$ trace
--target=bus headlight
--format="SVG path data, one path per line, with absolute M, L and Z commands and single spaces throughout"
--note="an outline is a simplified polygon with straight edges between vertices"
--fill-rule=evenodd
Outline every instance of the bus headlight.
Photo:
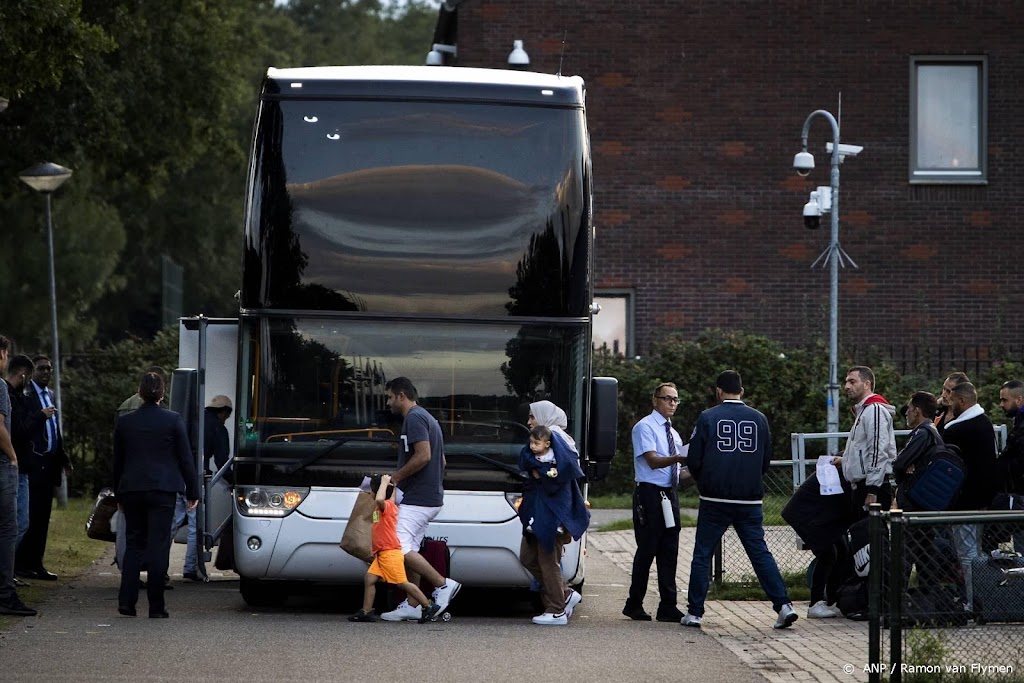
M 266 486 L 237 486 L 235 490 L 237 505 L 240 513 L 246 516 L 283 517 L 291 513 L 309 493 L 309 488 L 301 488 Z

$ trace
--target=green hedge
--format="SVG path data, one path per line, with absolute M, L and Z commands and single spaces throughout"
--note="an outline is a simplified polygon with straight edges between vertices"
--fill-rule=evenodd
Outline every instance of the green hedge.
M 592 486 L 595 495 L 623 493 L 632 489 L 633 475 L 631 432 L 633 425 L 652 410 L 651 392 L 658 383 L 669 380 L 677 385 L 681 402 L 672 422 L 685 440 L 689 435 L 701 411 L 715 404 L 714 382 L 720 371 L 733 368 L 742 374 L 746 401 L 766 415 L 772 428 L 774 459 L 789 459 L 791 432 L 823 432 L 826 427 L 828 352 L 824 347 L 790 348 L 765 337 L 737 331 L 709 329 L 693 340 L 674 335 L 654 345 L 648 355 L 631 360 L 604 350 L 594 352 L 594 375 L 616 377 L 619 381 L 618 451 L 609 478 Z M 905 402 L 914 390 L 940 391 L 942 379 L 956 368 L 952 368 L 933 378 L 920 370 L 903 375 L 876 350 L 870 350 L 854 361 L 840 353 L 839 380 L 842 384 L 848 367 L 859 364 L 871 366 L 876 375 L 876 390 L 897 406 Z M 998 405 L 998 387 L 1009 379 L 1024 378 L 1024 366 L 1015 362 L 997 362 L 979 378 L 972 378 L 979 388 L 980 402 L 997 425 L 1007 422 Z M 853 421 L 848 402 L 843 394 L 840 412 L 840 430 L 847 430 Z M 825 444 L 808 444 L 808 457 L 824 453 Z M 897 428 L 906 427 L 898 419 Z

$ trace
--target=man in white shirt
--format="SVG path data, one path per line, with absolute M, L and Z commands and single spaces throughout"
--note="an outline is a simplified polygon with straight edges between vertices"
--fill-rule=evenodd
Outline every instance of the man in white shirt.
M 656 559 L 660 600 L 657 615 L 657 621 L 678 623 L 683 615 L 677 606 L 676 573 L 680 525 L 677 493 L 679 466 L 686 463 L 685 451 L 680 436 L 672 426 L 670 419 L 679 404 L 678 390 L 673 383 L 662 383 L 657 386 L 652 394 L 653 411 L 634 426 L 632 433 L 636 487 L 633 494 L 633 519 L 637 550 L 634 558 L 629 596 L 621 613 L 634 620 L 650 622 L 651 616 L 643 607 L 651 565 Z M 663 498 L 669 501 L 674 522 L 673 527 L 667 527 L 662 505 Z

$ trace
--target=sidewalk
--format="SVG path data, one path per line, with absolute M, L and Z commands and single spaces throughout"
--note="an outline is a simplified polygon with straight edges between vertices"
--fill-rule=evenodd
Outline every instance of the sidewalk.
M 848 683 L 868 680 L 863 668 L 867 660 L 868 630 L 866 622 L 856 622 L 846 619 L 810 620 L 806 618 L 807 602 L 794 602 L 800 618 L 790 630 L 776 630 L 771 627 L 776 617 L 769 602 L 708 601 L 701 631 L 711 636 L 769 681 L 809 680 Z M 588 551 L 602 553 L 629 577 L 636 548 L 633 531 L 588 533 Z M 676 576 L 681 608 L 685 613 L 685 598 L 695 537 L 695 528 L 682 528 L 680 537 L 679 558 Z M 653 568 L 648 586 L 648 603 L 656 601 L 657 591 L 656 572 Z M 848 674 L 843 669 L 851 665 L 854 671 Z

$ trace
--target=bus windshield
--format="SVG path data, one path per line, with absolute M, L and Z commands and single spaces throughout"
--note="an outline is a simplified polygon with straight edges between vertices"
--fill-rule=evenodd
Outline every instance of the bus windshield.
M 252 169 L 242 296 L 242 308 L 350 311 L 445 316 L 589 316 L 588 280 L 590 205 L 585 118 L 581 109 L 430 101 L 264 100 L 257 126 Z
M 419 393 L 419 403 L 439 421 L 444 435 L 448 468 L 486 468 L 474 454 L 512 465 L 528 439 L 526 420 L 530 401 L 547 398 L 567 411 L 570 432 L 579 441 L 583 407 L 578 378 L 586 372 L 588 359 L 587 326 L 578 324 L 503 324 L 298 318 L 243 319 L 242 370 L 244 379 L 240 414 L 250 416 L 239 425 L 239 458 L 260 460 L 305 459 L 329 449 L 317 465 L 394 462 L 402 417 L 391 414 L 386 402 L 385 382 L 400 375 L 410 378 Z

